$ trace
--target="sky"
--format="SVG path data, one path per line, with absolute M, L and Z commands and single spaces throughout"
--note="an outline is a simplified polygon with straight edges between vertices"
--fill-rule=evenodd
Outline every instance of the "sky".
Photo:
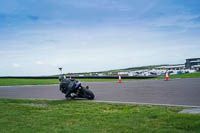
M 181 64 L 185 63 L 185 59 L 190 58 L 200 57 L 200 0 L 107 0 L 0 0 L 0 76 L 41 76 L 59 74 L 58 68 L 63 66 L 63 73 L 69 73 L 101 71 L 114 69 L 134 67 L 149 65 L 168 64 Z

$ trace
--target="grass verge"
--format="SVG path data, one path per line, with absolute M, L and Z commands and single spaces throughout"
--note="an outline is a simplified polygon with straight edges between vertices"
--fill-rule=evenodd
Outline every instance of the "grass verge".
M 174 132 L 179 133 L 196 133 L 200 132 L 200 114 L 182 114 L 178 113 L 183 107 L 173 107 L 151 106 L 120 104 L 99 103 L 83 101 L 58 101 L 36 100 L 27 100 L 5 99 L 0 99 L 0 132 L 3 133 L 70 133 L 148 133 L 170 133 Z
M 168 76 L 172 79 L 179 78 L 200 78 L 200 72 L 196 73 L 192 73 L 182 74 L 170 75 Z M 157 78 L 159 79 L 163 79 L 166 77 L 159 77 L 161 78 Z
M 11 78 L 0 78 L 0 86 L 5 86 L 22 85 L 42 85 L 57 84 L 59 83 L 58 79 L 19 79 L 15 78 L 17 79 Z M 170 79 L 179 78 L 200 78 L 200 73 L 190 73 L 188 74 L 171 75 L 170 74 Z M 81 82 L 118 82 L 118 79 L 75 79 Z M 140 80 L 150 80 L 148 79 L 123 79 L 123 81 L 127 81 Z M 154 79 L 163 79 L 166 77 L 159 77 L 157 78 L 151 78 Z
M 19 79 L 15 78 L 17 79 L 13 78 L 1 78 L 0 81 L 0 86 L 7 86 L 22 85 L 44 85 L 53 84 L 57 84 L 59 83 L 58 79 Z
M 0 78 L 0 86 L 7 86 L 22 85 L 42 85 L 57 84 L 59 83 L 58 79 L 19 79 L 15 78 L 17 79 L 13 78 Z M 81 82 L 118 82 L 118 79 L 75 79 Z M 123 81 L 139 80 L 141 79 L 123 79 Z

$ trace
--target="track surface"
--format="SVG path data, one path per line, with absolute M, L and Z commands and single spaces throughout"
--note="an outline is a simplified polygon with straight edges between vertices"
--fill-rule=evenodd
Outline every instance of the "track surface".
M 81 83 L 84 85 L 89 85 L 91 89 L 95 94 L 95 100 L 100 101 L 106 101 L 136 103 L 141 103 L 164 104 L 180 105 L 195 106 L 200 106 L 200 78 L 195 79 L 176 79 L 168 81 L 160 80 L 144 80 L 130 81 L 121 83 L 113 82 L 99 82 Z M 44 99 L 65 99 L 63 94 L 59 90 L 58 85 L 38 85 L 36 86 L 16 86 L 0 87 L 0 97 L 9 98 L 23 98 Z

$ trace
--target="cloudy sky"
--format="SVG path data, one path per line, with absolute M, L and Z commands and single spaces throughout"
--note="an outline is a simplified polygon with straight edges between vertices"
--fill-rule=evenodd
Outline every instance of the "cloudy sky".
M 168 64 L 185 63 L 186 58 L 200 57 L 200 0 L 0 0 L 0 7 L 0 76 L 6 76 L 41 75 L 51 75 L 59 73 L 58 67 L 63 67 L 65 72 L 81 72 L 98 71 L 139 66 L 159 64 Z

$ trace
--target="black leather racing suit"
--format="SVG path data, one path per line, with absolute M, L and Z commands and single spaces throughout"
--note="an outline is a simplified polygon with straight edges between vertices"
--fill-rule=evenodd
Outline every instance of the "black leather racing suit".
M 76 81 L 73 79 L 62 79 L 60 84 L 60 88 L 61 92 L 65 93 L 66 97 L 68 97 L 70 93 L 74 91 L 76 85 Z

